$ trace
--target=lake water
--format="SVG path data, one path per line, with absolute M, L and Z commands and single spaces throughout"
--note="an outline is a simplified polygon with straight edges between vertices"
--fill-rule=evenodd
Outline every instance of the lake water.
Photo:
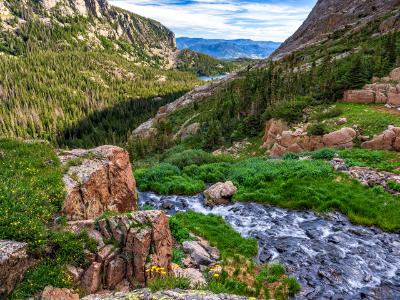
M 222 74 L 224 75 L 210 76 L 200 76 L 199 79 L 203 81 L 210 81 L 214 80 L 221 79 L 227 76 L 229 74 Z

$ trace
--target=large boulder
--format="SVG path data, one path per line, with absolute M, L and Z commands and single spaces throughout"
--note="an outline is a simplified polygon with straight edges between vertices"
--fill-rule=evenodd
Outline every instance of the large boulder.
M 211 206 L 211 207 L 216 205 L 227 204 L 229 203 L 232 197 L 237 191 L 237 189 L 231 181 L 224 182 L 226 183 L 220 182 L 215 184 L 208 188 L 204 193 L 204 194 L 206 198 L 206 205 Z
M 363 143 L 361 144 L 362 148 L 374 150 L 391 150 L 400 151 L 400 128 L 392 126 L 388 126 L 390 127 L 381 134 L 376 136 L 371 140 Z
M 6 298 L 13 290 L 15 286 L 23 277 L 25 273 L 29 268 L 35 264 L 35 260 L 29 257 L 27 253 L 28 244 L 24 243 L 12 241 L 8 241 L 0 240 L 0 299 Z
M 400 81 L 400 68 L 395 68 L 397 69 L 392 70 L 389 76 L 390 76 L 391 79 L 395 81 Z
M 185 253 L 190 255 L 192 259 L 193 263 L 194 261 L 197 266 L 209 266 L 213 261 L 212 257 L 200 243 L 196 241 L 185 241 L 182 245 Z
M 67 195 L 64 204 L 63 212 L 69 220 L 95 219 L 107 211 L 118 212 L 123 212 L 132 211 L 137 209 L 137 201 L 136 184 L 129 159 L 129 155 L 127 151 L 121 148 L 114 146 L 104 146 L 89 150 L 59 151 L 59 157 L 63 165 L 68 169 L 63 179 L 67 191 Z
M 372 90 L 348 90 L 350 91 L 346 91 L 344 95 L 343 102 L 356 103 L 374 103 L 375 101 L 375 92 Z
M 324 146 L 328 147 L 343 148 L 352 148 L 353 146 L 353 141 L 357 135 L 357 133 L 354 129 L 350 128 L 343 128 L 339 130 L 325 135 L 324 135 L 322 140 L 324 145 Z

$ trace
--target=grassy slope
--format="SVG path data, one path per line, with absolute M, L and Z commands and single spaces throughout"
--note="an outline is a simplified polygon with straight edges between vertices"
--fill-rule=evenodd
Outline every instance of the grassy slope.
M 53 223 L 54 217 L 60 212 L 64 197 L 64 186 L 62 180 L 62 170 L 58 159 L 52 147 L 45 143 L 27 143 L 19 141 L 0 139 L 0 204 L 0 239 L 22 241 L 28 243 L 31 253 L 38 257 L 43 257 L 39 264 L 28 271 L 23 281 L 15 290 L 10 299 L 26 299 L 50 285 L 61 287 L 72 287 L 72 283 L 67 275 L 65 267 L 69 264 L 80 266 L 85 265 L 85 248 L 93 249 L 95 245 L 86 234 L 75 236 L 71 233 L 63 232 L 61 228 L 49 230 L 48 226 Z

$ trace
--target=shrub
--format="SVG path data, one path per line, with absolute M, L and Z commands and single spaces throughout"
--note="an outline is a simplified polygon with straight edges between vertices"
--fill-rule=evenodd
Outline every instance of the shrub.
M 269 107 L 265 112 L 263 117 L 267 120 L 273 118 L 282 119 L 289 123 L 296 123 L 302 120 L 304 113 L 304 109 L 310 106 L 313 101 L 311 97 L 299 97 L 291 101 L 286 102 L 281 102 L 274 106 Z
M 397 182 L 393 180 L 391 182 L 390 180 L 387 184 L 388 187 L 393 190 L 396 191 L 400 192 L 400 183 Z
M 312 152 L 311 154 L 311 158 L 317 160 L 332 160 L 334 157 L 336 153 L 336 151 L 332 149 L 326 148 Z
M 324 120 L 338 117 L 344 113 L 343 109 L 335 106 L 335 107 L 330 108 L 318 113 L 315 115 L 315 119 L 320 122 Z
M 190 240 L 190 236 L 189 231 L 186 227 L 182 226 L 181 222 L 178 220 L 176 216 L 172 216 L 169 220 L 169 224 L 171 233 L 176 242 L 180 244 L 184 242 L 185 241 Z
M 313 124 L 308 127 L 307 130 L 308 135 L 313 136 L 320 136 L 324 135 L 329 132 L 329 131 L 325 125 L 323 124 L 317 123 L 319 124 Z
M 182 266 L 182 262 L 185 256 L 184 252 L 183 251 L 179 249 L 173 248 L 172 257 L 172 262 L 180 266 Z
M 202 150 L 185 150 L 185 151 L 178 153 L 174 153 L 169 156 L 165 158 L 163 162 L 169 164 L 174 165 L 182 169 L 187 166 L 194 165 L 201 165 L 216 162 L 217 158 L 213 155 L 210 153 L 206 152 Z

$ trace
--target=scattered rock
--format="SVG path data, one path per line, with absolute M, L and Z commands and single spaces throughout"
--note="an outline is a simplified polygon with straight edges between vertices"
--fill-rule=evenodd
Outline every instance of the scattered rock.
M 63 179 L 66 187 L 67 193 L 63 210 L 69 220 L 74 220 L 95 219 L 106 211 L 123 212 L 137 210 L 137 202 L 136 185 L 129 159 L 129 155 L 127 151 L 118 147 L 112 146 L 103 146 L 90 150 L 76 150 L 59 152 L 60 159 L 63 164 L 68 170 Z
M 216 205 L 227 204 L 229 203 L 232 197 L 237 191 L 237 189 L 231 181 L 228 181 L 224 183 L 220 182 L 215 184 L 209 188 L 204 192 L 205 198 L 206 196 L 206 205 L 207 205 L 211 207 Z
M 207 283 L 203 275 L 198 269 L 192 268 L 183 269 L 176 265 L 174 265 L 173 268 L 173 275 L 176 277 L 182 277 L 187 278 L 189 279 L 191 283 L 191 287 L 195 287 L 197 285 L 206 285 Z
M 28 256 L 27 251 L 28 245 L 24 243 L 12 241 L 8 241 L 0 240 L 0 298 L 6 298 L 14 289 L 15 285 L 21 281 L 26 271 L 36 263 L 36 261 Z
M 245 140 L 238 142 L 234 142 L 232 146 L 228 148 L 223 147 L 213 152 L 213 155 L 217 156 L 220 155 L 231 155 L 236 158 L 239 157 L 240 153 L 244 150 L 249 146 L 252 144 L 246 140 L 248 139 L 245 139 Z
M 183 249 L 186 254 L 189 254 L 193 261 L 197 266 L 208 266 L 213 263 L 213 261 L 210 255 L 202 246 L 199 242 L 195 241 L 185 241 L 183 244 Z
M 49 286 L 44 289 L 41 295 L 41 300 L 79 300 L 79 295 L 66 288 L 57 288 L 51 287 Z
M 338 126 L 346 124 L 348 122 L 347 118 L 339 118 L 336 122 L 335 121 L 336 125 L 338 125 Z

